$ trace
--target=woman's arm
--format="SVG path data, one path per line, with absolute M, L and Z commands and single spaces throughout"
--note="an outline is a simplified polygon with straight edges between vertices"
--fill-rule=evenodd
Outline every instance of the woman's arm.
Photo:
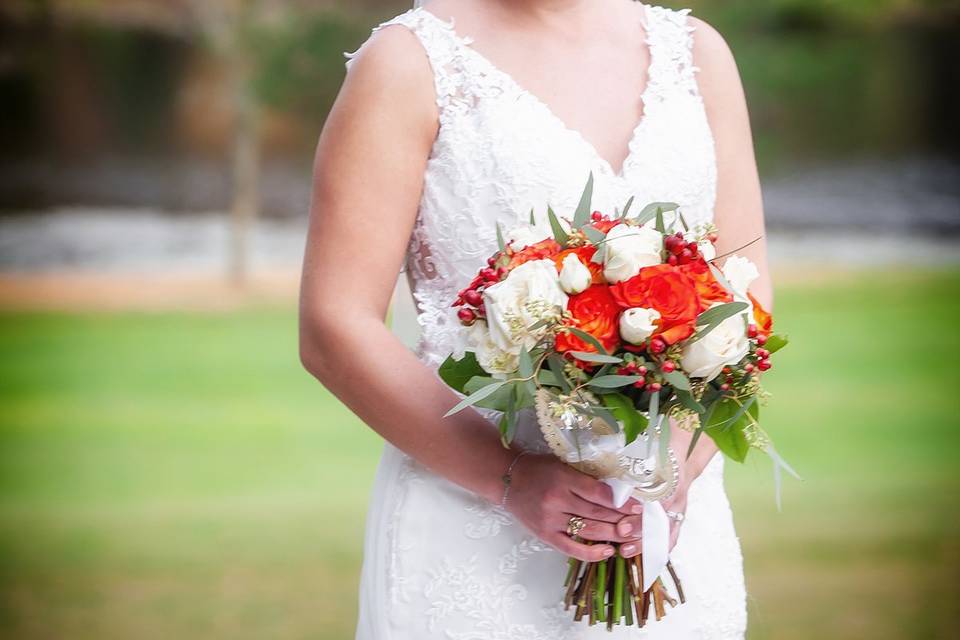
M 314 188 L 302 281 L 300 313 L 300 348 L 303 365 L 366 423 L 394 445 L 439 474 L 496 504 L 503 494 L 502 475 L 517 453 L 503 448 L 497 430 L 475 410 L 466 410 L 447 418 L 442 417 L 459 399 L 385 327 L 384 318 L 416 217 L 426 163 L 438 127 L 432 77 L 428 62 L 414 35 L 399 26 L 380 29 L 356 56 L 320 137 L 315 162 Z M 598 540 L 617 539 L 611 529 L 623 514 L 612 509 L 609 488 L 548 456 L 526 456 L 516 465 L 509 503 L 512 512 L 538 536 L 569 554 L 595 560 L 613 552 L 608 545 L 585 546 L 562 534 L 571 513 L 598 519 L 592 532 Z

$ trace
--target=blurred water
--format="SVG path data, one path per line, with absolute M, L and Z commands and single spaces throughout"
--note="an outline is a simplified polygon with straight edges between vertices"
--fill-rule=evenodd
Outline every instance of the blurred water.
M 960 263 L 960 166 L 946 161 L 920 158 L 893 162 L 872 162 L 815 168 L 765 181 L 764 192 L 771 260 L 774 265 L 803 264 L 871 265 Z M 157 209 L 113 207 L 66 207 L 0 217 L 0 270 L 9 272 L 78 271 L 181 273 L 222 271 L 227 263 L 230 231 L 228 215 L 221 213 L 172 214 Z M 286 216 L 264 218 L 258 222 L 251 237 L 251 263 L 253 268 L 296 269 L 302 257 L 306 221 L 302 211 Z M 300 187 L 310 188 L 305 175 Z

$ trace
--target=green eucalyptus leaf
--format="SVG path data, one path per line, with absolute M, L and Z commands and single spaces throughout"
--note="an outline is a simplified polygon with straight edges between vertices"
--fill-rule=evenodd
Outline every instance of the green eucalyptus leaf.
M 658 210 L 661 210 L 661 216 L 663 211 L 675 211 L 678 207 L 677 203 L 663 202 L 654 202 L 645 206 L 638 215 L 635 220 L 636 224 L 641 225 L 655 218 Z
M 582 340 L 590 344 L 596 348 L 598 353 L 605 355 L 610 355 L 599 341 L 592 335 L 576 327 L 567 327 L 565 328 Z
M 619 216 L 621 220 L 625 219 L 628 215 L 630 209 L 634 201 L 634 196 L 631 196 L 626 203 L 624 207 L 623 211 Z
M 550 370 L 554 375 L 558 383 L 558 386 L 565 392 L 571 391 L 572 387 L 564 372 L 564 362 L 562 357 L 555 353 L 548 355 L 547 360 L 548 366 Z
M 724 303 L 714 306 L 706 310 L 697 316 L 696 321 L 697 326 L 709 325 L 714 323 L 718 324 L 724 320 L 736 314 L 746 310 L 750 306 L 747 302 L 735 301 L 734 302 Z
M 505 385 L 505 381 L 496 381 L 485 386 L 465 397 L 446 413 L 442 417 L 447 417 L 456 413 L 470 406 L 474 405 L 495 393 Z
M 536 224 L 535 220 L 534 209 L 532 206 L 530 211 L 529 218 L 529 224 L 533 226 L 534 225 Z
M 663 374 L 664 379 L 677 390 L 690 391 L 690 383 L 687 377 L 683 373 L 678 370 L 674 370 Z
M 502 231 L 501 226 L 498 221 L 496 225 L 496 234 L 498 245 L 500 252 L 505 252 L 506 248 Z
M 574 214 L 573 223 L 573 229 L 579 229 L 588 223 L 590 219 L 591 205 L 593 186 L 593 175 L 591 171 Z
M 569 354 L 582 361 L 597 363 L 604 363 L 615 364 L 623 362 L 621 358 L 614 356 L 600 354 L 591 352 L 577 351 L 570 351 Z
M 586 235 L 588 239 L 592 244 L 596 244 L 601 242 L 605 239 L 606 235 L 594 227 L 590 225 L 586 225 L 581 228 L 582 232 Z
M 566 245 L 569 239 L 568 235 L 561 225 L 559 220 L 554 212 L 552 208 L 548 207 L 548 218 L 555 240 L 562 245 Z
M 644 378 L 641 376 L 619 375 L 606 375 L 595 377 L 587 384 L 592 387 L 603 388 L 617 388 L 629 385 Z

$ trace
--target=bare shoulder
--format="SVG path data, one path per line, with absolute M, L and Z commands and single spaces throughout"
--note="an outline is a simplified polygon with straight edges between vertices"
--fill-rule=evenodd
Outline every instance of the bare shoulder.
M 693 64 L 699 69 L 697 79 L 700 90 L 707 104 L 708 108 L 722 106 L 730 101 L 739 99 L 742 94 L 742 85 L 733 52 L 725 39 L 718 30 L 702 19 L 691 16 L 687 19 L 693 28 Z
M 392 24 L 376 29 L 353 55 L 348 66 L 348 79 L 352 76 L 371 76 L 380 80 L 396 84 L 414 81 L 429 81 L 431 77 L 429 63 L 423 46 L 416 35 L 408 28 L 401 24 Z

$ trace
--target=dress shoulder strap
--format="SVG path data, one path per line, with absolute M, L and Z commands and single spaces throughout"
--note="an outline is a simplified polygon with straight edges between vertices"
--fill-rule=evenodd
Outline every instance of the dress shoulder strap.
M 677 90 L 695 96 L 699 96 L 695 74 L 699 69 L 694 65 L 693 50 L 695 28 L 689 21 L 689 9 L 675 10 L 657 6 L 646 5 L 646 18 L 647 40 L 650 48 L 651 58 L 648 82 L 652 85 L 650 93 L 652 97 L 662 100 Z
M 393 25 L 401 25 L 407 28 L 417 37 L 425 52 L 433 72 L 437 103 L 442 117 L 451 104 L 465 95 L 464 48 L 468 43 L 459 38 L 453 29 L 452 23 L 447 23 L 418 6 L 377 25 L 371 31 L 371 36 L 381 29 Z M 347 68 L 359 50 L 345 53 Z

